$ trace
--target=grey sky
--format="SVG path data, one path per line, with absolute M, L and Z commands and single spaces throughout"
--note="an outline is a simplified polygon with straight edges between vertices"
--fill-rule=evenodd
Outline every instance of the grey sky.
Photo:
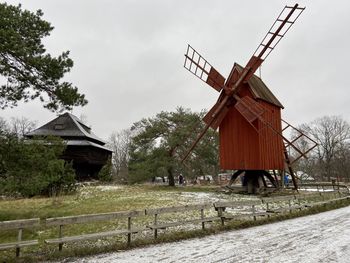
M 172 112 L 178 105 L 197 111 L 210 108 L 217 99 L 218 93 L 183 68 L 184 55 L 188 42 L 220 72 L 226 77 L 235 61 L 244 66 L 285 4 L 294 5 L 293 1 L 238 1 L 234 0 L 209 1 L 125 0 L 111 1 L 103 0 L 24 0 L 22 1 L 5 1 L 10 4 L 22 3 L 23 7 L 32 11 L 42 9 L 45 19 L 55 27 L 51 35 L 44 40 L 49 53 L 57 55 L 63 51 L 70 50 L 74 65 L 73 70 L 64 77 L 75 84 L 82 93 L 86 94 L 89 104 L 82 108 L 75 108 L 72 113 L 79 117 L 82 113 L 87 116 L 88 123 L 96 134 L 105 139 L 113 132 L 130 127 L 132 123 L 144 117 L 150 117 L 163 110 Z M 306 10 L 262 66 L 262 78 L 285 107 L 282 113 L 283 118 L 295 125 L 326 115 L 340 115 L 350 121 L 350 82 L 348 64 L 350 60 L 350 1 L 299 1 L 300 6 L 306 6 Z M 0 116 L 7 118 L 24 116 L 38 121 L 40 126 L 57 116 L 43 108 L 39 102 L 31 102 L 12 109 L 0 111 Z

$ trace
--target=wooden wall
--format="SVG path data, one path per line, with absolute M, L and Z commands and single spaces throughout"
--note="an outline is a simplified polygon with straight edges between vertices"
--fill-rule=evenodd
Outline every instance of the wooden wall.
M 235 108 L 231 107 L 229 111 L 219 127 L 220 141 L 220 165 L 221 169 L 234 170 L 261 170 L 284 169 L 283 148 L 283 142 L 282 137 L 278 136 L 272 129 L 263 124 L 257 119 L 254 124 L 259 130 L 258 133 Z M 281 109 L 278 107 L 258 99 L 258 103 L 263 106 L 266 110 L 263 117 L 272 125 L 275 130 L 281 132 Z M 253 98 L 253 96 L 249 89 L 248 83 L 239 92 L 239 96 L 249 96 Z

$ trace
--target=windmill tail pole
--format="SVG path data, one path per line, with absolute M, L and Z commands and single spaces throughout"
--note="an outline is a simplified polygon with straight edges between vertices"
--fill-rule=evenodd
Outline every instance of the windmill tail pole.
M 285 158 L 289 171 L 291 175 L 294 187 L 295 190 L 298 191 L 298 186 L 296 178 L 292 168 L 288 154 L 286 148 L 284 148 L 284 152 Z

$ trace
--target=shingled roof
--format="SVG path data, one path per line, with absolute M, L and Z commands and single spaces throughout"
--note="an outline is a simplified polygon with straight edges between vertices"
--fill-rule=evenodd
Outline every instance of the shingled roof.
M 254 75 L 248 80 L 248 82 L 249 86 L 253 94 L 256 99 L 260 99 L 270 103 L 281 108 L 284 108 L 280 101 L 278 100 L 266 85 L 258 76 Z M 236 63 L 235 62 L 233 70 L 237 69 L 240 74 L 243 70 L 243 67 Z
M 105 145 L 105 142 L 94 134 L 89 127 L 85 124 L 78 118 L 72 114 L 67 112 L 59 116 L 53 120 L 35 130 L 30 132 L 26 134 L 27 137 L 40 136 L 47 136 L 51 135 L 54 136 L 58 136 L 66 140 L 86 140 L 99 145 Z

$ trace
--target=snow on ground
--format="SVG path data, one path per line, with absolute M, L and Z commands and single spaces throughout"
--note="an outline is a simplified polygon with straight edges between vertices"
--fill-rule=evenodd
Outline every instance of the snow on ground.
M 104 254 L 86 258 L 73 260 L 69 262 L 87 263 L 94 262 L 110 263 L 113 262 L 134 262 L 132 263 L 160 262 L 263 262 L 350 262 L 350 206 L 343 208 L 309 216 L 283 221 L 281 222 L 213 235 L 202 238 L 187 240 L 179 242 L 163 244 L 108 254 Z
M 113 191 L 121 189 L 125 188 L 124 187 L 123 185 L 100 185 L 98 186 L 97 186 L 94 188 L 102 191 Z

